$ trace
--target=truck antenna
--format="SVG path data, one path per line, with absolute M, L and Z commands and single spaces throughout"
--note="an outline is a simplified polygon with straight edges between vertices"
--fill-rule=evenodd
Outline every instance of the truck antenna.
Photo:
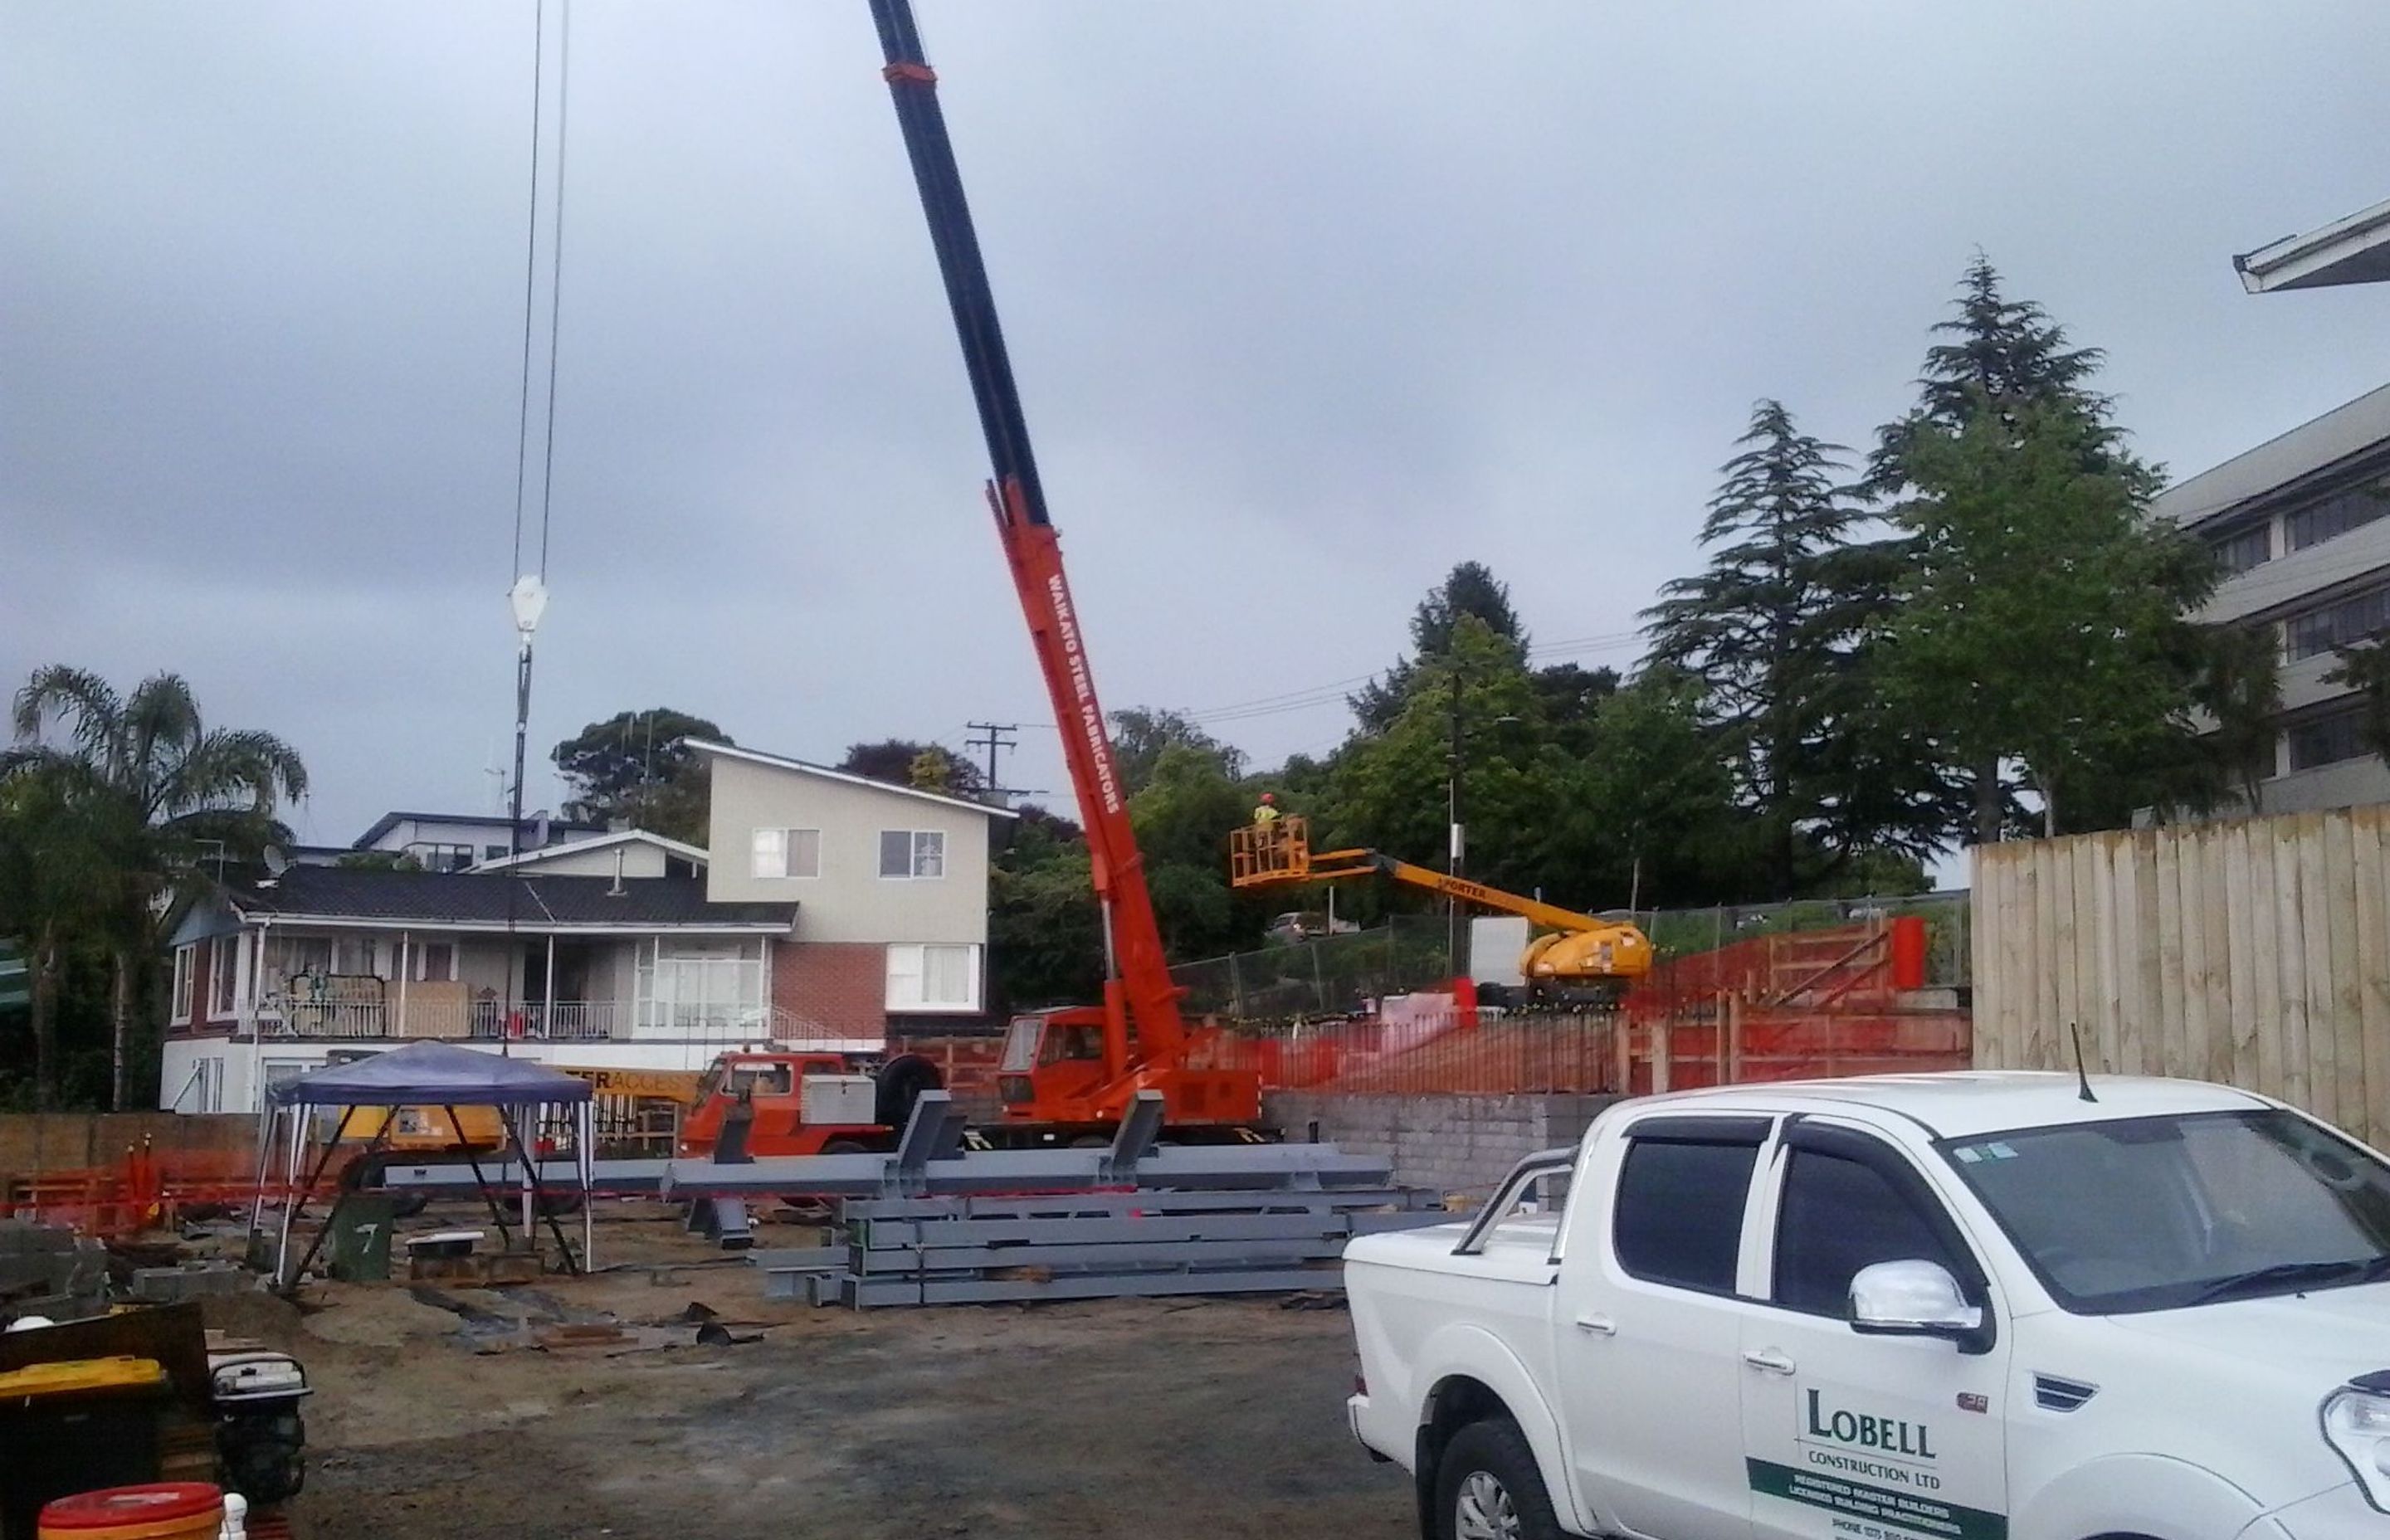
M 2077 1023 L 2069 1023 L 2078 1077 L 2079 1099 L 2088 1103 L 2097 1103 L 2097 1098 L 2088 1081 L 2079 1027 Z

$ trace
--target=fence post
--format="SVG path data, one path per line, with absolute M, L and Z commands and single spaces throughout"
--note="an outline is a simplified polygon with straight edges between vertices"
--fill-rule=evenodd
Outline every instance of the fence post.
M 1741 1076 L 1743 1013 L 1741 995 L 1738 993 L 1728 993 L 1725 995 L 1724 1009 L 1725 1029 L 1720 1084 L 1739 1084 Z
M 1669 1016 L 1664 1014 L 1653 1021 L 1651 1039 L 1651 1089 L 1653 1095 L 1663 1094 L 1670 1088 L 1672 1046 L 1672 1037 Z

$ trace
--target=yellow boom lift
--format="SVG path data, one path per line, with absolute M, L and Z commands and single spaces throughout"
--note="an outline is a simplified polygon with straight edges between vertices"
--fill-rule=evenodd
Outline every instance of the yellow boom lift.
M 1230 837 L 1231 886 L 1240 889 L 1291 885 L 1367 876 L 1382 877 L 1454 899 L 1523 917 L 1541 930 L 1524 950 L 1518 964 L 1531 999 L 1561 1003 L 1611 1005 L 1651 967 L 1651 945 L 1644 932 L 1632 923 L 1588 915 L 1420 866 L 1370 849 L 1349 849 L 1315 853 L 1310 849 L 1306 819 L 1287 817 L 1238 828 Z

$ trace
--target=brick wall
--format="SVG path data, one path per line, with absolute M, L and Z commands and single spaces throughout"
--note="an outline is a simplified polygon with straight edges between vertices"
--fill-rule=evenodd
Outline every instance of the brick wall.
M 873 943 L 786 943 L 773 948 L 772 1006 L 807 1021 L 817 1023 L 836 1035 L 868 1036 L 886 1033 L 886 947 Z
M 1604 1095 L 1440 1096 L 1329 1095 L 1280 1091 L 1265 1097 L 1264 1116 L 1290 1140 L 1304 1140 L 1317 1122 L 1318 1138 L 1353 1153 L 1390 1159 L 1398 1183 L 1486 1197 L 1517 1161 L 1535 1150 L 1577 1144 L 1595 1114 L 1619 1098 Z

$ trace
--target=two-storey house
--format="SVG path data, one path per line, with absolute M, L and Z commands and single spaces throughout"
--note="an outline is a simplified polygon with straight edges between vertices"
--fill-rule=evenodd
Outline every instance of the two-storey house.
M 708 851 L 636 829 L 580 838 L 453 869 L 397 870 L 302 865 L 230 873 L 186 910 L 173 932 L 160 1106 L 187 1111 L 255 1110 L 265 1087 L 328 1063 L 424 1036 L 450 1039 L 569 1067 L 691 1071 L 728 1049 L 795 1045 L 877 1052 L 891 1031 L 976 1026 L 984 1013 L 990 828 L 1006 811 L 730 746 L 702 745 L 713 782 Z

